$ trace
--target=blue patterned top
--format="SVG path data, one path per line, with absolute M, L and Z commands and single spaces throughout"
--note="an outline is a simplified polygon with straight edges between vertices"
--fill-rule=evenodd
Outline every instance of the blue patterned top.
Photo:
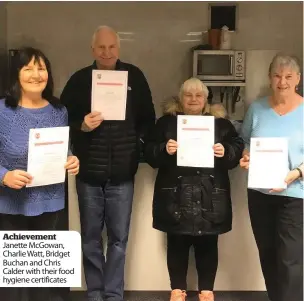
M 244 140 L 246 145 L 246 149 L 250 150 L 250 137 L 284 137 L 288 138 L 288 147 L 289 169 L 292 170 L 302 164 L 304 160 L 304 121 L 303 117 L 304 109 L 304 104 L 299 105 L 296 109 L 286 114 L 281 116 L 272 109 L 269 104 L 268 97 L 265 97 L 252 103 L 247 112 L 242 126 L 241 135 Z M 289 185 L 283 192 L 275 193 L 270 193 L 273 194 L 282 195 L 291 197 L 302 198 L 304 197 L 304 188 L 302 179 L 298 179 Z M 263 193 L 269 193 L 269 190 L 263 189 L 256 189 Z
M 45 107 L 37 109 L 31 109 L 20 107 L 14 109 L 5 106 L 3 98 L 0 102 L 0 178 L 1 182 L 7 171 L 17 169 L 27 171 L 29 129 L 35 128 L 40 128 L 68 126 L 68 116 L 65 107 L 56 108 L 49 104 Z M 27 188 L 25 187 L 19 190 L 12 189 L 7 187 L 0 186 L 0 213 L 7 214 L 31 216 L 36 216 L 46 212 L 54 212 L 64 208 L 65 198 L 64 183 L 59 184 Z

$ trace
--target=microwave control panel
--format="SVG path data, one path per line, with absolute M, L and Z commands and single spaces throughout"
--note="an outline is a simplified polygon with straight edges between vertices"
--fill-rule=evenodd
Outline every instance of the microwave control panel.
M 245 52 L 243 51 L 236 51 L 235 56 L 235 77 L 240 79 L 240 80 L 245 78 Z

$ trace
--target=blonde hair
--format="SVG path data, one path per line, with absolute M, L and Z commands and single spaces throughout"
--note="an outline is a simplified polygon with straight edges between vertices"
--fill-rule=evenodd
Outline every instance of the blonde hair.
M 208 89 L 204 83 L 200 80 L 196 78 L 192 77 L 184 82 L 181 87 L 180 90 L 179 95 L 179 99 L 182 100 L 184 92 L 186 92 L 192 89 L 198 90 L 202 92 L 203 92 L 204 95 L 206 100 L 207 100 L 209 93 Z
M 120 38 L 117 32 L 112 28 L 106 25 L 100 25 L 102 26 L 98 26 L 94 32 L 92 37 L 92 41 L 91 43 L 92 47 L 94 46 L 97 34 L 102 30 L 107 30 L 111 32 L 116 36 L 117 42 L 118 47 L 120 47 Z
M 181 87 L 180 89 L 179 96 L 179 107 L 180 111 L 182 111 L 181 104 L 181 102 L 183 98 L 183 94 L 188 91 L 192 89 L 200 91 L 204 94 L 205 100 L 205 104 L 203 109 L 202 114 L 208 114 L 212 115 L 217 118 L 226 118 L 227 116 L 227 112 L 223 105 L 219 104 L 209 105 L 208 100 L 209 91 L 207 87 L 202 81 L 197 78 L 192 77 L 184 82 Z

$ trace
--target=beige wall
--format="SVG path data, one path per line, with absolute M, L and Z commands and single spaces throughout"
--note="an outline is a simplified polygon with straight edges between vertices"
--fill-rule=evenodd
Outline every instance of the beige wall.
M 122 58 L 139 66 L 144 72 L 152 89 L 157 112 L 160 116 L 160 102 L 166 97 L 176 93 L 181 83 L 191 75 L 191 55 L 190 48 L 201 42 L 184 41 L 201 39 L 200 36 L 186 35 L 190 32 L 206 31 L 208 24 L 208 2 L 92 2 L 88 3 L 80 2 L 8 2 L 7 43 L 9 47 L 15 47 L 26 44 L 37 46 L 44 50 L 51 60 L 54 70 L 56 93 L 60 93 L 68 78 L 75 70 L 91 63 L 90 45 L 91 35 L 95 28 L 101 24 L 107 24 L 115 27 L 119 32 L 133 32 L 134 35 L 121 35 L 122 41 Z M 303 35 L 302 2 L 239 2 L 239 30 L 233 37 L 235 47 L 246 50 L 253 49 L 280 49 L 294 52 L 297 55 L 302 56 L 303 45 L 302 40 Z
M 8 3 L 7 10 L 7 43 L 10 48 L 26 44 L 39 47 L 46 52 L 52 63 L 55 78 L 56 92 L 59 95 L 68 78 L 75 70 L 91 63 L 90 42 L 92 32 L 99 24 L 108 24 L 123 32 L 133 32 L 133 35 L 122 34 L 122 58 L 139 66 L 145 73 L 151 87 L 158 116 L 160 115 L 160 102 L 166 97 L 176 93 L 182 81 L 191 75 L 191 57 L 190 48 L 201 42 L 184 40 L 200 39 L 200 36 L 191 36 L 186 33 L 207 30 L 208 6 L 207 2 L 122 2 L 93 2 L 89 3 L 77 2 L 54 3 L 48 2 L 23 3 Z M 165 238 L 163 234 L 152 229 L 151 206 L 155 171 L 145 164 L 141 164 L 136 177 L 136 182 L 132 221 L 126 268 L 126 290 L 169 290 L 169 285 L 165 256 Z M 246 179 L 244 171 L 237 168 L 230 173 L 231 177 L 234 218 L 233 231 L 220 237 L 220 260 L 215 289 L 222 290 L 265 290 L 258 261 L 257 252 L 249 222 L 246 201 Z M 302 2 L 239 2 L 239 30 L 233 37 L 235 47 L 246 50 L 259 49 L 278 49 L 292 52 L 302 57 L 303 43 Z M 70 178 L 71 229 L 79 229 L 79 217 L 74 179 Z M 189 277 L 189 288 L 194 289 L 196 285 L 194 263 L 191 255 Z M 259 72 L 255 69 L 250 72 Z

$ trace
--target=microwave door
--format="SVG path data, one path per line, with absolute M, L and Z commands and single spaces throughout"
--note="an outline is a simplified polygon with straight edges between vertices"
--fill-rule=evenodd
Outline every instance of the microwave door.
M 220 54 L 203 54 L 198 56 L 197 65 L 197 72 L 198 77 L 202 80 L 233 80 L 234 78 L 233 74 L 234 70 L 233 61 L 233 56 L 228 54 L 218 55 Z

